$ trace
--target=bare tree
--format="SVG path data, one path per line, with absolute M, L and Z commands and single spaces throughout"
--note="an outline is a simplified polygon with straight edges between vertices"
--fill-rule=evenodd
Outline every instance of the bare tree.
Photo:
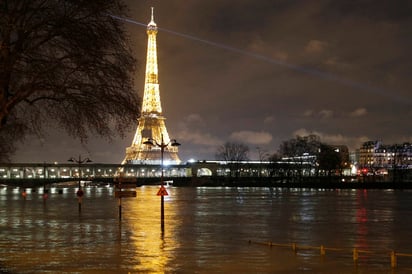
M 44 125 L 61 127 L 71 136 L 85 142 L 92 133 L 111 139 L 116 134 L 123 135 L 135 121 L 139 113 L 139 98 L 132 88 L 132 74 L 135 63 L 122 22 L 109 16 L 113 14 L 119 16 L 124 15 L 126 6 L 119 0 L 90 0 L 86 1 L 52 0 L 4 0 L 0 6 L 0 160 L 4 160 L 14 151 L 16 142 L 22 141 L 27 134 L 41 134 Z
M 277 176 L 279 176 L 280 172 L 283 176 L 283 171 L 281 172 L 281 171 L 284 166 L 285 165 L 281 162 L 282 160 L 281 156 L 277 153 L 273 153 L 273 154 L 269 156 L 269 163 L 268 168 L 270 177 Z
M 341 154 L 337 151 L 336 151 L 335 147 L 325 144 L 321 144 L 320 149 L 320 151 L 318 157 L 319 168 L 327 172 L 327 174 L 330 178 L 332 176 L 332 172 L 337 170 L 341 171 L 342 162 L 342 158 Z
M 243 143 L 239 143 L 227 142 L 223 145 L 222 145 L 217 149 L 216 158 L 220 160 L 237 162 L 239 161 L 243 161 L 248 159 L 249 147 Z
M 249 147 L 245 144 L 241 143 L 227 142 L 225 144 L 220 146 L 217 150 L 216 155 L 216 159 L 220 160 L 227 161 L 232 173 L 235 173 L 237 177 L 239 174 L 238 168 L 241 161 L 249 160 L 248 159 Z
M 291 162 L 294 162 L 294 164 L 288 166 L 298 171 L 299 179 L 302 179 L 303 175 L 305 169 L 310 169 L 310 166 L 315 164 L 313 161 L 317 158 L 313 156 L 317 156 L 319 152 L 320 142 L 320 137 L 314 134 L 306 136 L 296 136 L 296 138 L 285 141 L 283 141 L 279 147 L 279 152 L 281 156 L 289 158 Z M 290 173 L 291 169 L 287 172 Z

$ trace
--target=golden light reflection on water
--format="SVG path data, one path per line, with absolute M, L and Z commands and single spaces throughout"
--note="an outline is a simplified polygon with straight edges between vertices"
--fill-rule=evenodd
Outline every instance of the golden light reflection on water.
M 168 187 L 169 196 L 165 196 L 164 200 L 165 210 L 165 222 L 164 233 L 161 229 L 160 216 L 160 196 L 157 196 L 158 187 L 142 187 L 137 189 L 137 195 L 136 199 L 124 199 L 122 207 L 123 211 L 123 223 L 131 233 L 130 240 L 134 249 L 135 257 L 135 262 L 134 271 L 149 271 L 152 273 L 163 273 L 167 271 L 167 267 L 174 258 L 174 250 L 179 248 L 179 244 L 176 240 L 176 232 L 179 224 L 176 221 L 177 207 L 173 200 L 173 189 Z
M 118 221 L 117 200 L 109 188 L 86 188 L 83 211 L 79 215 L 74 188 L 65 189 L 62 195 L 52 191 L 49 199 L 44 204 L 40 189 L 29 193 L 26 200 L 22 199 L 20 192 L 10 188 L 6 191 L 0 191 L 0 273 L 11 273 L 78 273 L 91 274 L 100 273 L 302 273 L 389 273 L 389 254 L 381 251 L 394 250 L 410 254 L 411 239 L 410 235 L 411 219 L 404 217 L 411 214 L 411 191 L 388 192 L 384 191 L 346 191 L 278 190 L 275 195 L 263 188 L 167 188 L 171 195 L 165 197 L 165 230 L 162 234 L 160 220 L 160 197 L 156 195 L 159 187 L 137 187 L 137 198 L 123 198 L 123 219 Z M 342 251 L 327 250 L 325 257 L 320 257 L 319 250 L 300 250 L 300 246 L 318 246 L 322 244 Z M 410 273 L 412 262 L 403 256 L 398 261 L 397 273 Z M 355 268 L 352 258 L 352 249 L 355 245 L 359 249 L 367 249 L 376 253 L 361 253 Z M 299 245 L 297 255 L 288 247 L 270 247 L 265 243 L 270 242 L 283 244 L 292 243 Z

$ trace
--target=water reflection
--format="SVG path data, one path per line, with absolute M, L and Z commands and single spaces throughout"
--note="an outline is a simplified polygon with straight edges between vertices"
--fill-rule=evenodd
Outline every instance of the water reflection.
M 157 187 L 142 187 L 137 189 L 137 199 L 125 199 L 123 210 L 124 214 L 124 224 L 127 228 L 132 233 L 129 238 L 133 246 L 135 264 L 133 268 L 136 271 L 148 271 L 154 273 L 163 273 L 167 271 L 171 261 L 174 259 L 174 250 L 179 248 L 175 233 L 178 229 L 179 224 L 176 220 L 177 212 L 173 197 L 175 192 L 170 187 L 168 190 L 169 195 L 165 197 L 165 226 L 164 231 L 161 230 L 160 215 L 160 196 L 156 196 L 158 189 Z
M 393 272 L 390 268 L 388 251 L 394 250 L 405 253 L 411 253 L 412 239 L 410 235 L 412 220 L 408 217 L 412 212 L 412 191 L 318 190 L 308 189 L 253 188 L 168 188 L 170 195 L 165 198 L 165 228 L 162 234 L 160 219 L 160 197 L 156 195 L 158 187 L 137 187 L 137 197 L 122 199 L 123 217 L 120 223 L 118 217 L 118 202 L 110 188 L 89 188 L 85 193 L 82 212 L 77 211 L 76 188 L 65 188 L 61 195 L 57 189 L 51 189 L 47 203 L 43 202 L 41 189 L 29 191 L 26 200 L 22 200 L 21 189 L 10 188 L 0 190 L 0 273 L 4 269 L 12 273 L 143 273 L 174 273 L 178 272 L 195 273 L 365 273 L 405 273 L 412 268 L 412 259 L 404 257 L 399 259 L 400 268 Z M 270 241 L 281 243 L 295 243 L 299 245 L 335 247 L 343 251 L 326 250 L 326 257 L 321 257 L 318 250 L 301 250 L 295 255 L 291 248 L 273 247 L 250 243 Z M 377 253 L 361 253 L 358 264 L 354 265 L 352 258 L 352 247 L 371 250 Z

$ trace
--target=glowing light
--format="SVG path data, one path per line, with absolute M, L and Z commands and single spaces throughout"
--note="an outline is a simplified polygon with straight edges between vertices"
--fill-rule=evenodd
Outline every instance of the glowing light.
M 150 269 L 154 273 L 162 273 L 167 272 L 167 266 L 169 262 L 174 260 L 175 252 L 180 246 L 175 234 L 179 229 L 179 224 L 176 217 L 178 213 L 178 209 L 176 205 L 173 201 L 173 195 L 166 196 L 167 216 L 166 214 L 167 223 L 164 234 L 160 231 L 158 221 L 159 215 L 159 211 L 156 205 L 158 197 L 152 193 L 157 192 L 157 187 L 150 186 L 146 186 L 135 189 L 138 193 L 136 199 L 124 199 L 124 222 L 131 234 L 130 239 L 131 243 L 135 248 L 131 249 L 136 251 L 135 257 L 139 260 L 140 265 L 136 265 L 134 270 L 138 272 L 142 270 Z M 159 239 L 160 237 L 163 244 L 159 245 Z M 173 192 L 173 189 L 168 189 L 168 193 Z
M 131 146 L 126 149 L 126 156 L 122 163 L 128 163 L 140 162 L 153 163 L 160 162 L 160 155 L 157 148 L 146 144 L 147 138 L 152 138 L 155 140 L 164 140 L 165 143 L 169 143 L 170 139 L 165 124 L 165 119 L 162 115 L 162 111 L 158 78 L 157 49 L 156 38 L 158 28 L 154 21 L 153 9 L 152 8 L 151 20 L 147 27 L 146 31 L 148 38 L 147 53 L 146 62 L 145 81 L 143 98 L 141 116 L 139 119 L 135 135 Z M 177 154 L 178 150 L 177 147 L 168 146 L 163 149 L 166 154 L 166 162 L 169 161 L 172 163 L 181 163 Z M 122 20 L 120 17 L 112 16 L 114 18 Z

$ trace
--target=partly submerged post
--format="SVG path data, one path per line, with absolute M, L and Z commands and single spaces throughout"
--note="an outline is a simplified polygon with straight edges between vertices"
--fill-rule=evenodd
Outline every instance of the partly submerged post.
M 397 266 L 397 258 L 396 253 L 397 252 L 393 251 L 391 253 L 391 266 L 392 268 L 396 268 Z
M 118 205 L 119 209 L 118 207 L 119 211 L 118 210 L 119 214 L 118 212 L 119 215 L 119 221 L 121 221 L 122 217 L 122 199 L 123 198 L 119 197 Z
M 357 263 L 359 258 L 359 254 L 357 249 L 356 246 L 353 250 L 353 259 L 355 263 Z
M 326 252 L 325 249 L 323 245 L 321 245 L 320 248 L 320 255 L 323 256 L 327 253 Z
M 293 253 L 297 253 L 297 247 L 296 243 L 292 243 L 292 250 L 295 252 Z

